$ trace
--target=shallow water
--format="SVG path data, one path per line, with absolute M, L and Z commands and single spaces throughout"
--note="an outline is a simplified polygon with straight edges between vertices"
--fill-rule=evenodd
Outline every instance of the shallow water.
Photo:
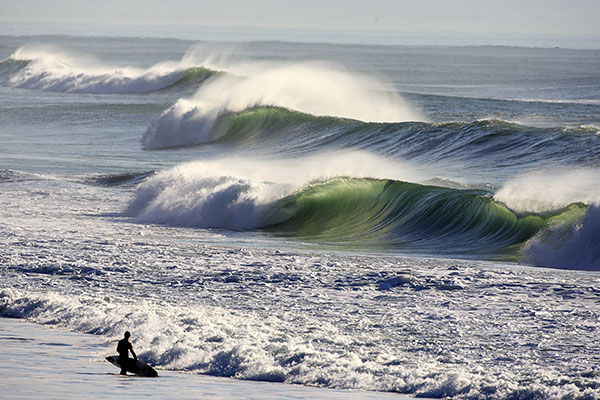
M 207 398 L 212 399 L 387 399 L 401 399 L 398 395 L 382 393 L 332 390 L 258 382 L 253 382 L 194 375 L 161 370 L 159 378 L 143 378 L 130 375 L 125 377 L 118 374 L 118 369 L 102 359 L 111 352 L 111 346 L 95 336 L 78 334 L 58 329 L 36 325 L 20 320 L 0 318 L 0 340 L 3 355 L 0 359 L 0 388 L 4 399 L 112 399 L 168 398 L 189 399 Z

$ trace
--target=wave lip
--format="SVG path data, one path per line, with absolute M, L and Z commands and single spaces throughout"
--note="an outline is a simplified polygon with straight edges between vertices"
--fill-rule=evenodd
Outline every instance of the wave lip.
M 182 85 L 198 84 L 218 73 L 185 61 L 173 62 L 164 62 L 145 69 L 128 66 L 108 65 L 84 55 L 70 53 L 64 50 L 52 47 L 24 46 L 16 50 L 8 59 L 0 62 L 0 84 L 6 86 L 34 90 L 41 90 L 71 93 L 115 94 L 132 94 L 152 92 Z

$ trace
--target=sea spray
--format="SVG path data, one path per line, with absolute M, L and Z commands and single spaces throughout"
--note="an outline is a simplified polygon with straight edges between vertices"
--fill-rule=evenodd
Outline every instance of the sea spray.
M 150 149 L 199 144 L 209 142 L 215 139 L 212 130 L 218 117 L 226 113 L 237 112 L 258 106 L 274 106 L 319 116 L 331 116 L 373 122 L 393 122 L 423 119 L 413 109 L 406 104 L 398 94 L 387 91 L 381 83 L 373 79 L 326 65 L 315 63 L 304 63 L 275 66 L 244 78 L 230 75 L 222 75 L 203 85 L 192 98 L 181 99 L 174 105 L 163 113 L 159 119 L 152 124 L 145 134 L 142 141 L 144 147 Z
M 564 169 L 550 171 L 546 170 L 535 171 L 521 175 L 506 182 L 494 195 L 494 199 L 505 204 L 510 208 L 518 212 L 534 212 L 543 213 L 565 207 L 570 204 L 579 202 L 588 204 L 600 202 L 600 187 L 598 183 L 600 179 L 600 169 L 594 168 L 562 168 Z
M 189 59 L 177 61 L 164 61 L 147 68 L 141 68 L 128 65 L 109 64 L 101 61 L 92 56 L 53 46 L 25 45 L 16 50 L 10 57 L 0 63 L 0 85 L 36 90 L 76 93 L 113 94 L 128 94 L 152 92 L 180 84 L 199 83 L 213 76 L 216 72 L 204 68 L 199 64 L 188 63 Z

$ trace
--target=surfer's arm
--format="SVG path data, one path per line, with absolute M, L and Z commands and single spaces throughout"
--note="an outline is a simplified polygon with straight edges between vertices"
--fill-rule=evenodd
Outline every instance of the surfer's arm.
M 130 348 L 130 350 L 135 360 L 137 360 L 137 356 L 134 351 L 133 348 Z

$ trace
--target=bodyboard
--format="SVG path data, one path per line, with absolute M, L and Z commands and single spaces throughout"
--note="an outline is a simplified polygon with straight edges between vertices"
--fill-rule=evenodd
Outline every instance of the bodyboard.
M 126 367 L 126 371 L 134 374 L 139 376 L 148 377 L 158 377 L 158 373 L 152 367 L 147 364 L 140 361 L 129 358 L 128 360 L 130 361 Z M 105 359 L 117 367 L 121 368 L 118 356 L 109 356 Z

